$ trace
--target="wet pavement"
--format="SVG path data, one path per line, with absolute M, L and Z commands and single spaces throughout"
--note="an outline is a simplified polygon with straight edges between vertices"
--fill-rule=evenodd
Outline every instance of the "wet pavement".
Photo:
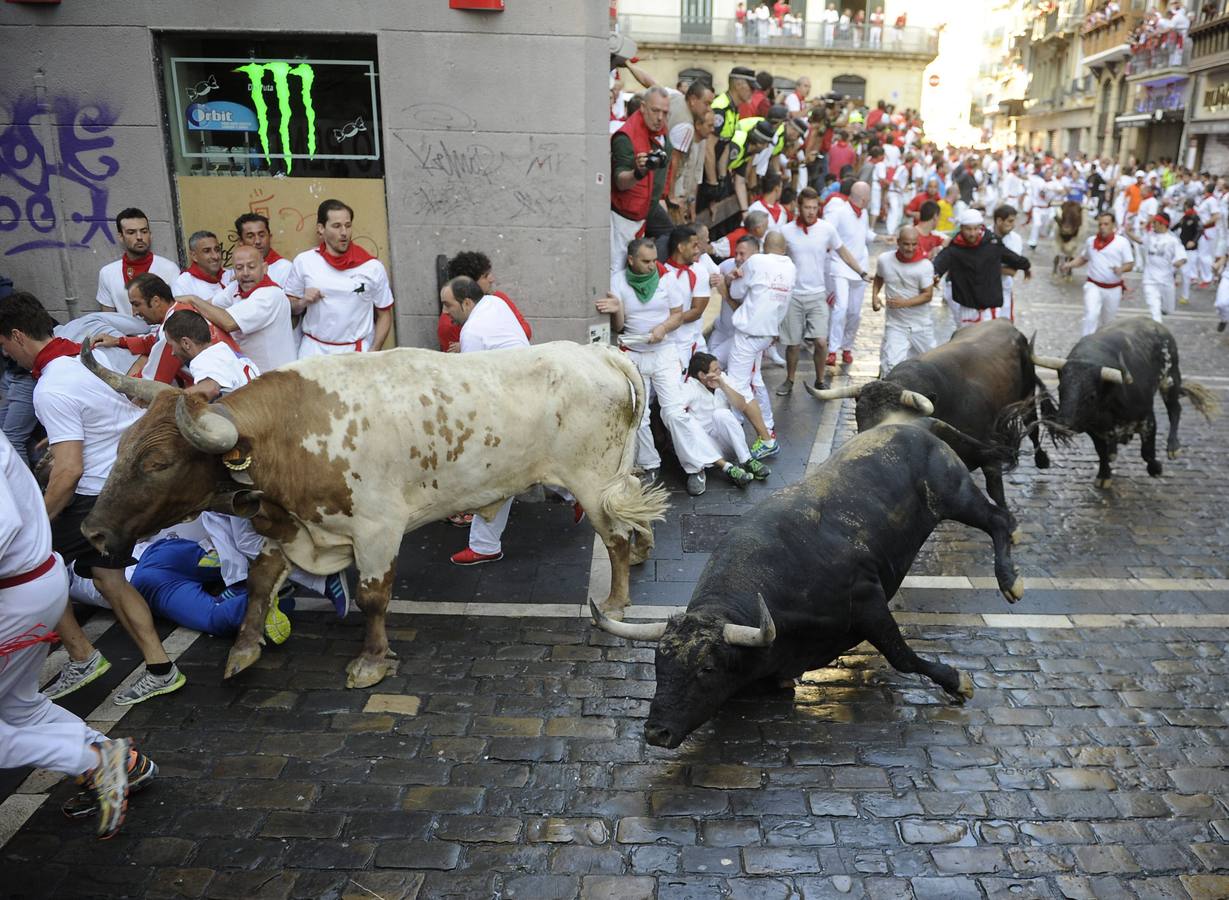
M 134 797 L 124 832 L 103 844 L 57 811 L 72 786 L 0 772 L 0 841 L 0 897 L 21 897 L 686 898 L 1229 897 L 1229 625 L 1225 457 L 1229 418 L 1208 425 L 1186 406 L 1182 429 L 1185 452 L 1150 479 L 1131 444 L 1120 453 L 1110 490 L 1094 488 L 1095 456 L 1087 439 L 1051 451 L 1054 468 L 1036 471 L 1027 452 L 1007 481 L 1007 496 L 1027 536 L 1014 553 L 1030 590 L 1011 608 L 993 588 L 990 540 L 964 526 L 944 525 L 926 546 L 894 605 L 911 646 L 969 673 L 978 692 L 965 707 L 952 707 L 930 683 L 896 673 L 865 644 L 830 668 L 809 673 L 792 694 L 739 698 L 675 752 L 646 746 L 641 731 L 653 690 L 652 648 L 593 632 L 579 612 L 606 562 L 563 504 L 517 504 L 500 564 L 463 570 L 446 565 L 466 534 L 441 524 L 406 537 L 389 635 L 400 659 L 396 673 L 368 691 L 345 691 L 343 667 L 361 644 L 361 619 L 300 615 L 292 639 L 231 684 L 219 680 L 228 642 L 167 628 L 188 681 L 182 691 L 123 712 L 106 698 L 135 665 L 128 641 L 117 628 L 104 629 L 98 643 L 116 664 L 112 675 L 65 704 L 136 740 L 163 768 L 157 783 Z M 704 497 L 687 498 L 678 471 L 665 470 L 674 507 L 657 530 L 657 552 L 632 578 L 633 617 L 653 618 L 684 604 L 715 540 L 752 502 L 793 479 L 853 431 L 851 403 L 821 406 L 800 390 L 775 406 L 784 448 L 769 483 L 741 491 L 712 476 Z M 1229 338 L 1215 333 L 1209 291 L 1167 320 L 1178 340 L 1184 375 L 1229 400 Z M 1042 272 L 1023 288 L 1020 325 L 1046 354 L 1065 354 L 1080 331 L 1079 283 L 1055 283 Z M 870 377 L 877 366 L 879 323 L 868 307 L 853 379 Z M 1141 295 L 1132 280 L 1124 314 L 1139 313 Z

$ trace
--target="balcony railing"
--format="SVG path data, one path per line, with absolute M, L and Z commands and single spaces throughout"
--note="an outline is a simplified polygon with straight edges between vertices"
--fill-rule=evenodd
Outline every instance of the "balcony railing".
M 1130 35 L 1142 18 L 1140 14 L 1130 11 L 1120 13 L 1108 20 L 1082 30 L 1082 51 L 1085 59 L 1115 47 L 1128 43 Z
M 911 26 L 896 28 L 889 24 L 879 27 L 867 25 L 845 27 L 813 20 L 791 23 L 778 27 L 774 19 L 764 26 L 749 18 L 745 23 L 732 19 L 690 20 L 677 16 L 628 14 L 618 16 L 619 31 L 641 43 L 677 43 L 703 45 L 746 46 L 807 51 L 843 51 L 856 50 L 879 53 L 937 54 L 938 33 L 930 29 Z
M 1160 46 L 1133 52 L 1128 62 L 1126 71 L 1128 75 L 1136 75 L 1158 70 L 1174 68 L 1184 68 L 1190 64 L 1192 42 L 1188 40 L 1178 47 L 1175 42 L 1166 42 Z

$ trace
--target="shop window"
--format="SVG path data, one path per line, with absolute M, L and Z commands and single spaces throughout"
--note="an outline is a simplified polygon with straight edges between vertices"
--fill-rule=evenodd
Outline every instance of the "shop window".
M 279 176 L 346 178 L 378 178 L 383 176 L 377 55 L 375 37 L 333 39 L 316 36 L 291 39 L 252 40 L 251 34 L 218 37 L 214 31 L 207 35 L 167 35 L 161 43 L 161 62 L 173 166 L 176 175 Z

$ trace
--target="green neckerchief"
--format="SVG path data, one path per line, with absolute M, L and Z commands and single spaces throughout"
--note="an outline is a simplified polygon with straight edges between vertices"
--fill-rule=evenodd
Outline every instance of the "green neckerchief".
M 645 274 L 636 274 L 629 269 L 626 272 L 626 278 L 636 297 L 642 303 L 647 303 L 655 294 L 660 278 L 660 272 L 655 264 L 650 272 Z

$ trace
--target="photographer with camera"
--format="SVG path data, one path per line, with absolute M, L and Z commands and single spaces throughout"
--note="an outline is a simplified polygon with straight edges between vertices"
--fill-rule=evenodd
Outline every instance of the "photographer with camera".
M 666 132 L 670 110 L 669 91 L 656 85 L 647 90 L 639 107 L 611 138 L 612 176 L 611 205 L 611 271 L 619 273 L 626 265 L 628 242 L 644 234 L 645 224 L 653 205 L 660 202 L 667 183 L 667 171 L 672 149 Z

